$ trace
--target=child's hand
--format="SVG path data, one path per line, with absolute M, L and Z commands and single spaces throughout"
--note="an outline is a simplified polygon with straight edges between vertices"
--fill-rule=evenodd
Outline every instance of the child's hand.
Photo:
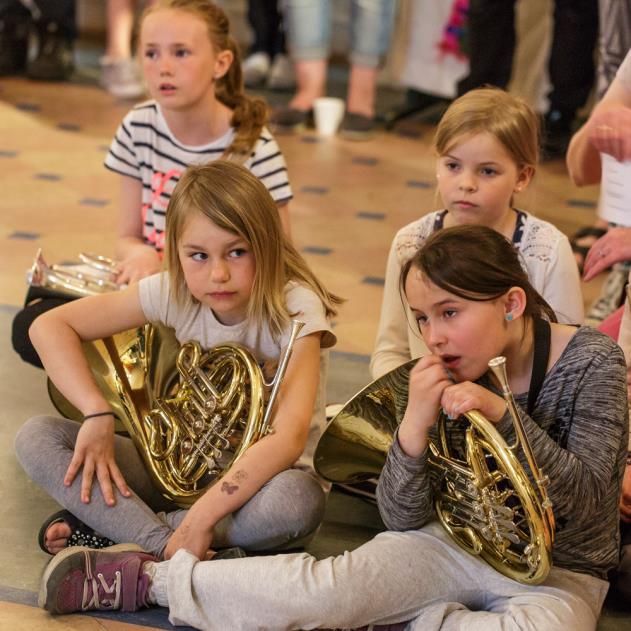
M 70 486 L 81 468 L 83 467 L 81 482 L 81 501 L 89 504 L 94 475 L 96 474 L 103 496 L 107 505 L 112 506 L 116 504 L 112 484 L 112 479 L 120 493 L 127 498 L 131 493 L 114 459 L 114 417 L 107 417 L 87 420 L 83 422 L 78 434 L 73 456 L 64 478 L 64 486 Z
M 446 387 L 450 386 L 452 382 L 440 359 L 434 355 L 427 355 L 419 360 L 410 373 L 409 378 L 408 404 L 399 431 L 399 442 L 406 453 L 411 456 L 419 456 L 426 447 L 428 430 L 435 424 L 439 414 L 441 397 Z
M 196 523 L 195 517 L 191 512 L 192 508 L 178 527 L 171 536 L 164 551 L 164 559 L 168 560 L 176 553 L 178 549 L 183 548 L 187 550 L 203 561 L 209 556 L 210 549 L 213 537 L 213 529 L 206 524 Z
M 116 281 L 119 285 L 131 283 L 161 271 L 162 267 L 162 263 L 156 251 L 149 246 L 141 245 L 130 252 L 130 254 L 117 264 L 118 274 Z
M 451 385 L 443 390 L 441 401 L 442 409 L 452 418 L 456 418 L 461 415 L 472 410 L 478 410 L 492 423 L 499 422 L 507 410 L 506 403 L 503 398 L 477 384 L 468 381 Z

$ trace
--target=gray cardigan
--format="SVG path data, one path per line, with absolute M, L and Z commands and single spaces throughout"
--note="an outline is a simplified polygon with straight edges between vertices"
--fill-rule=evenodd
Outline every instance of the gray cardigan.
M 546 376 L 530 418 L 526 413 L 527 393 L 515 396 L 538 466 L 550 479 L 548 489 L 556 522 L 553 562 L 555 566 L 605 579 L 608 571 L 617 566 L 619 550 L 619 498 L 627 451 L 628 419 L 625 360 L 621 350 L 611 338 L 589 327 L 580 327 L 559 359 Z M 410 458 L 402 451 L 396 435 L 376 490 L 382 520 L 390 530 L 400 531 L 420 528 L 434 517 L 432 492 L 427 464 L 427 451 L 418 458 Z M 507 442 L 515 439 L 509 413 L 496 426 Z M 491 389 L 489 380 L 485 376 L 478 382 Z M 449 430 L 463 433 L 452 425 Z M 520 457 L 523 466 L 526 459 Z

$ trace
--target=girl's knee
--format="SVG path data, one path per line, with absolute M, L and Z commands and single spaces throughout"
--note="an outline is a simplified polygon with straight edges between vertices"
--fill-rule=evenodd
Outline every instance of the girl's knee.
M 289 530 L 293 531 L 295 538 L 305 537 L 316 532 L 323 519 L 326 505 L 326 494 L 314 475 L 298 469 L 289 469 L 276 476 L 276 488 L 277 500 L 281 505 L 279 515 L 283 515 L 286 520 L 286 524 Z
M 47 460 L 47 454 L 63 452 L 63 447 L 73 450 L 74 440 L 72 433 L 76 438 L 76 432 L 69 431 L 68 425 L 71 421 L 43 415 L 30 418 L 19 430 L 15 438 L 14 445 L 16 456 L 23 467 L 28 471 L 31 465 L 35 464 L 39 461 Z

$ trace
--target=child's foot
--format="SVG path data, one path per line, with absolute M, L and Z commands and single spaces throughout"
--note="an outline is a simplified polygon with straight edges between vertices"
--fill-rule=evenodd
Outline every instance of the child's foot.
M 93 549 L 106 548 L 115 544 L 114 542 L 96 532 L 73 515 L 68 510 L 61 510 L 48 518 L 41 527 L 38 536 L 38 542 L 41 549 L 51 555 L 56 555 L 67 547 L 84 546 Z
M 133 544 L 122 544 L 103 550 L 94 550 L 84 547 L 69 548 L 54 557 L 47 567 L 42 578 L 38 601 L 38 605 L 54 614 L 65 614 L 78 611 L 99 610 L 111 610 L 134 611 L 148 604 L 147 594 L 151 577 L 144 571 L 147 562 L 155 562 L 159 560 Z

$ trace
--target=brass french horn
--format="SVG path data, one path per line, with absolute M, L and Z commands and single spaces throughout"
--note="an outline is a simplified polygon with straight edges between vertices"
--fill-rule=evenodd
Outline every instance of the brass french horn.
M 149 324 L 83 345 L 94 378 L 125 431 L 130 435 L 144 461 L 156 487 L 165 497 L 183 507 L 189 506 L 237 460 L 255 442 L 271 431 L 271 421 L 276 397 L 298 334 L 304 323 L 293 319 L 289 341 L 280 359 L 275 378 L 268 384 L 251 352 L 239 344 L 226 343 L 204 352 L 195 340 L 179 346 L 171 328 Z M 30 284 L 79 298 L 120 288 L 113 283 L 114 262 L 102 257 L 80 255 L 81 261 L 96 271 L 77 271 L 68 266 L 47 266 L 39 250 L 29 276 Z M 49 381 L 49 393 L 54 406 L 66 417 L 81 420 L 81 415 Z M 112 274 L 111 284 L 100 282 L 106 274 Z
M 442 412 L 436 424 L 434 439 L 430 441 L 428 456 L 435 508 L 439 521 L 452 538 L 467 552 L 479 556 L 504 575 L 525 584 L 538 584 L 545 580 L 552 564 L 552 548 L 554 533 L 554 519 L 546 488 L 547 480 L 537 466 L 506 377 L 504 357 L 492 359 L 489 365 L 502 387 L 502 393 L 513 421 L 516 438 L 512 445 L 508 445 L 491 422 L 477 411 L 468 412 L 457 421 L 449 421 Z M 379 476 L 395 431 L 406 409 L 409 372 L 415 364 L 413 360 L 377 379 L 352 398 L 332 420 L 316 449 L 314 460 L 317 472 L 329 481 L 350 486 Z

